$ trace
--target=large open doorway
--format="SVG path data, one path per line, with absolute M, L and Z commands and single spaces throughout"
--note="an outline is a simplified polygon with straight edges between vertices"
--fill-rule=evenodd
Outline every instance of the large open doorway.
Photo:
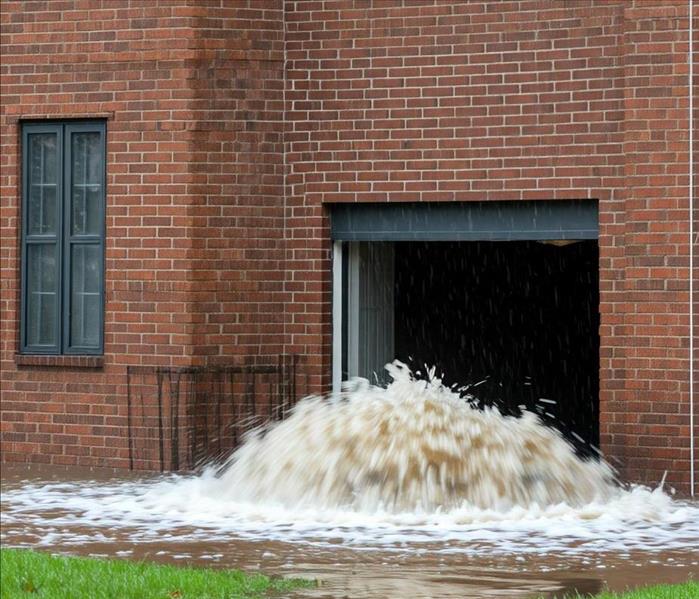
M 364 230 L 361 239 L 335 243 L 335 382 L 359 375 L 381 384 L 387 382 L 383 365 L 395 358 L 410 364 L 415 371 L 434 366 L 447 384 L 466 385 L 482 405 L 495 405 L 504 413 L 517 414 L 522 406 L 541 415 L 542 419 L 560 429 L 581 453 L 590 454 L 599 437 L 599 331 L 598 247 L 593 235 L 560 229 L 554 238 L 549 231 L 522 231 L 521 221 L 508 219 L 513 232 L 496 235 L 477 230 L 473 238 L 446 240 L 418 234 L 386 235 L 385 226 L 373 241 Z M 353 225 L 361 230 L 361 220 Z

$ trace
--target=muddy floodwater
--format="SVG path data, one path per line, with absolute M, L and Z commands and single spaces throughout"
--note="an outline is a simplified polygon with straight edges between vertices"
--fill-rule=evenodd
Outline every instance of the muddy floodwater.
M 688 543 L 670 548 L 659 545 L 625 550 L 618 544 L 595 538 L 544 542 L 531 535 L 531 545 L 521 540 L 500 545 L 497 530 L 490 541 L 483 533 L 471 543 L 468 538 L 426 537 L 412 539 L 409 527 L 399 535 L 394 531 L 379 540 L 354 523 L 339 524 L 314 537 L 312 529 L 300 534 L 265 534 L 264 530 L 219 528 L 207 518 L 184 525 L 165 511 L 154 515 L 150 527 L 132 514 L 126 504 L 122 516 L 109 505 L 102 516 L 90 513 L 102 495 L 89 494 L 97 489 L 122 489 L 122 504 L 130 493 L 138 494 L 145 487 L 173 477 L 123 475 L 105 471 L 3 465 L 2 472 L 2 547 L 30 547 L 57 553 L 114 557 L 168 563 L 238 568 L 284 576 L 301 576 L 319 580 L 318 588 L 297 592 L 297 597 L 561 597 L 567 592 L 593 593 L 608 588 L 615 590 L 652 583 L 677 582 L 699 577 L 699 551 Z M 56 500 L 56 493 L 69 495 L 73 500 Z M 166 520 L 167 531 L 157 524 Z M 35 497 L 33 504 L 26 498 Z
M 537 414 L 525 410 L 516 418 L 476 404 L 473 398 L 443 384 L 432 369 L 423 377 L 396 360 L 385 368 L 393 381 L 378 387 L 363 379 L 349 380 L 340 394 L 302 399 L 285 418 L 251 432 L 223 464 L 205 464 L 198 473 L 131 476 L 79 471 L 3 469 L 2 538 L 4 545 L 33 547 L 50 551 L 232 568 L 317 579 L 318 587 L 296 593 L 307 597 L 561 597 L 570 593 L 593 594 L 606 587 L 617 590 L 648 583 L 681 582 L 699 574 L 699 505 L 673 498 L 671 489 L 622 485 L 604 459 L 582 459 L 556 429 L 544 425 Z

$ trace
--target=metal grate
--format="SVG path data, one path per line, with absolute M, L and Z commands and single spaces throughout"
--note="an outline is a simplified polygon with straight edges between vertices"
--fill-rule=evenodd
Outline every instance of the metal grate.
M 300 370 L 298 355 L 279 355 L 275 361 L 264 363 L 250 359 L 244 365 L 213 367 L 163 367 L 129 366 L 127 370 L 129 461 L 131 470 L 164 471 L 190 470 L 204 463 L 223 460 L 241 443 L 246 432 L 257 428 L 270 421 L 283 419 L 307 389 L 307 380 Z

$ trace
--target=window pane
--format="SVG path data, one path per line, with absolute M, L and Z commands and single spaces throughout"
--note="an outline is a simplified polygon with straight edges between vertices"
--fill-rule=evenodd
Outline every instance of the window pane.
M 28 231 L 30 235 L 41 234 L 56 234 L 57 212 L 58 207 L 56 199 L 57 189 L 57 136 L 53 133 L 43 133 L 28 135 L 29 154 L 28 161 L 29 168 L 28 185 Z
M 43 201 L 43 188 L 39 185 L 32 185 L 30 182 L 29 186 L 28 203 L 28 230 L 29 234 L 42 234 L 42 221 L 44 210 L 42 205 Z
M 100 224 L 100 207 L 102 199 L 102 187 L 103 155 L 100 132 L 88 132 L 86 133 L 73 133 L 71 142 L 72 194 L 72 234 L 99 234 L 101 229 Z
M 75 234 L 85 233 L 85 219 L 86 215 L 85 196 L 85 187 L 76 187 L 74 184 L 72 194 L 72 233 Z
M 56 266 L 56 246 L 52 244 L 27 245 L 27 310 L 26 321 L 27 345 L 56 345 L 56 309 L 57 305 Z
M 99 245 L 73 245 L 72 249 L 71 304 L 70 320 L 71 324 L 71 346 L 81 346 L 94 347 L 99 344 L 100 318 L 101 303 L 100 299 L 101 277 L 100 257 L 101 253 Z
M 86 205 L 90 207 L 87 211 L 86 220 L 86 231 L 90 233 L 100 233 L 102 229 L 100 221 L 101 212 L 100 208 L 102 203 L 102 193 L 101 186 L 91 186 L 86 191 Z

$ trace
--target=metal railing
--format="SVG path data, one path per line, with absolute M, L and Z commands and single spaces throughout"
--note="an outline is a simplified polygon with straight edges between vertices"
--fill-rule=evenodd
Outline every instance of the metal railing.
M 243 365 L 206 367 L 164 367 L 128 366 L 127 371 L 129 462 L 130 470 L 165 471 L 191 470 L 204 463 L 224 460 L 242 441 L 246 433 L 271 421 L 283 419 L 307 389 L 307 380 L 299 365 L 299 358 L 295 355 L 282 355 L 262 363 L 261 358 L 249 359 Z

